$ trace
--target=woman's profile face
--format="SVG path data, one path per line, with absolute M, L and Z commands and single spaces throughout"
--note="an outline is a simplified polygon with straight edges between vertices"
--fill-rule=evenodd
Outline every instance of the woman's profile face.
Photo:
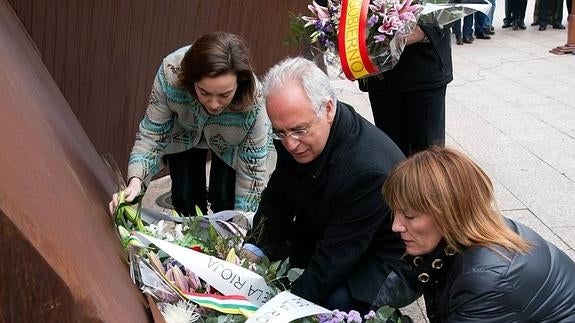
M 233 73 L 228 73 L 215 77 L 205 77 L 194 83 L 195 91 L 198 99 L 209 115 L 220 115 L 231 102 L 237 89 L 237 76 Z
M 406 251 L 409 255 L 416 256 L 427 254 L 434 250 L 442 239 L 442 235 L 438 229 L 432 216 L 428 214 L 407 210 L 409 211 L 395 211 L 392 229 L 395 232 L 400 233 L 402 239 L 405 245 Z

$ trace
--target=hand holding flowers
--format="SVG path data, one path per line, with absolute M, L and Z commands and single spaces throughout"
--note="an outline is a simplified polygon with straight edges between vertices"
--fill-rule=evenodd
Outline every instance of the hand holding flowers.
M 142 180 L 136 177 L 132 177 L 129 182 L 126 188 L 117 193 L 113 194 L 112 199 L 109 204 L 109 208 L 110 214 L 114 214 L 117 208 L 120 203 L 120 194 L 122 194 L 122 201 L 127 203 L 133 202 L 136 198 L 142 194 Z

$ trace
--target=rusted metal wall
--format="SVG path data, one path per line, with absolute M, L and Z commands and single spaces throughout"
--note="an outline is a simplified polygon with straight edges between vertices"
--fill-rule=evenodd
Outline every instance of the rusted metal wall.
M 248 40 L 258 75 L 264 74 L 268 68 L 287 55 L 296 55 L 299 48 L 285 46 L 282 41 L 289 36 L 289 12 L 305 12 L 310 0 L 76 0 L 8 0 L 11 4 L 38 47 L 44 62 L 92 141 L 100 153 L 111 152 L 124 171 L 138 124 L 143 115 L 154 75 L 163 57 L 173 50 L 191 42 L 201 34 L 219 30 L 237 33 Z
M 5 0 L 0 0 L 0 263 L 0 322 L 146 322 L 151 320 L 145 306 L 142 295 L 130 279 L 124 253 L 107 211 L 107 203 L 114 188 L 114 180 L 44 65 L 15 13 Z

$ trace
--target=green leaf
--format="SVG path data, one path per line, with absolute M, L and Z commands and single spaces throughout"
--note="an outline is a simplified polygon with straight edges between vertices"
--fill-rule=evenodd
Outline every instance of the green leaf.
M 269 269 L 268 267 L 268 272 L 273 273 L 275 277 L 275 274 L 277 271 L 281 263 L 281 259 L 270 264 Z
M 214 241 L 214 242 L 218 240 L 219 236 L 215 228 L 211 225 L 210 225 L 208 229 L 208 233 L 209 241 Z
M 270 259 L 265 256 L 260 259 L 260 265 L 265 268 L 269 268 L 269 267 L 271 264 Z
M 277 271 L 276 275 L 279 277 L 281 276 L 285 276 L 289 268 L 289 258 L 287 259 L 281 263 L 281 265 Z
M 302 45 L 307 46 L 310 42 L 310 33 L 315 29 L 311 26 L 305 27 L 306 21 L 302 18 L 303 14 L 296 14 L 292 12 L 289 12 L 289 27 L 291 35 L 283 40 L 284 45 Z
M 287 273 L 288 280 L 291 282 L 295 281 L 296 279 L 300 277 L 304 270 L 305 269 L 297 268 L 291 268 Z
M 375 318 L 377 323 L 378 322 L 381 321 L 381 322 L 385 322 L 390 318 L 392 317 L 395 311 L 395 309 L 389 306 L 384 306 L 380 308 L 377 310 Z

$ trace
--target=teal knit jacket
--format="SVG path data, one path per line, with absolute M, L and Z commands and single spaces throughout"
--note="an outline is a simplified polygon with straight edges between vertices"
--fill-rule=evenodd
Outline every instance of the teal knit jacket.
M 207 114 L 198 100 L 188 91 L 177 84 L 181 61 L 190 46 L 185 46 L 165 57 L 157 73 L 145 115 L 139 126 L 139 130 L 129 159 L 128 178 L 139 177 L 147 186 L 152 177 L 164 167 L 162 159 L 162 155 L 185 151 L 197 146 L 204 135 L 210 150 L 227 164 L 236 170 L 235 209 L 255 212 L 260 200 L 260 195 L 264 188 L 274 163 L 267 159 L 275 160 L 275 153 L 271 137 L 271 124 L 267 116 L 259 82 L 255 105 L 243 112 L 235 112 L 228 109 L 221 114 L 214 116 Z

